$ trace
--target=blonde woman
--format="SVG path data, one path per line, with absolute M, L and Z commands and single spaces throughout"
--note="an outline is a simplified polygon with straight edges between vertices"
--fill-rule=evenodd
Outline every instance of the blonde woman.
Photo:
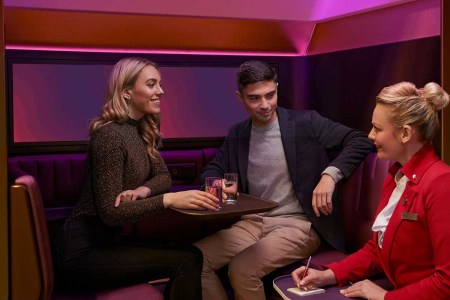
M 380 158 L 395 161 L 384 183 L 376 218 L 372 227 L 373 237 L 362 249 L 343 260 L 326 266 L 326 270 L 321 271 L 309 269 L 306 276 L 301 280 L 305 267 L 298 268 L 292 274 L 295 283 L 301 287 L 354 283 L 340 292 L 347 297 L 361 297 L 367 299 L 410 299 L 450 299 L 450 223 L 448 217 L 450 209 L 450 167 L 438 158 L 431 143 L 439 128 L 438 112 L 449 104 L 449 96 L 437 83 L 429 83 L 419 89 L 409 82 L 402 82 L 383 89 L 377 97 L 372 119 L 372 128 L 369 137 L 375 144 Z M 381 272 L 385 273 L 395 288 L 391 291 L 387 291 L 366 278 Z
M 56 266 L 61 282 L 65 287 L 78 290 L 115 287 L 149 281 L 155 279 L 168 277 L 171 279 L 166 290 L 166 299 L 201 299 L 201 289 L 200 276 L 202 268 L 202 253 L 192 245 L 180 245 L 168 242 L 130 238 L 124 238 L 120 234 L 124 225 L 144 219 L 148 219 L 169 207 L 196 209 L 216 209 L 218 200 L 206 192 L 198 191 L 187 191 L 175 193 L 168 193 L 171 181 L 168 171 L 158 151 L 161 139 L 157 122 L 157 115 L 160 111 L 160 101 L 164 93 L 161 84 L 161 75 L 157 64 L 142 58 L 126 58 L 119 61 L 114 67 L 110 76 L 106 102 L 99 117 L 90 124 L 90 140 L 87 153 L 88 178 L 82 194 L 71 215 L 60 230 L 56 244 Z

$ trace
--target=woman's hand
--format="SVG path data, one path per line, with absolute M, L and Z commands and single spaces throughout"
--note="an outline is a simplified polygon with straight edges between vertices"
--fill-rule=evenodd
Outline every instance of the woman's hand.
M 182 209 L 207 210 L 217 210 L 219 207 L 218 201 L 219 202 L 218 198 L 206 192 L 197 190 L 188 190 L 174 193 L 170 193 L 164 194 L 163 201 L 165 208 L 172 207 Z
M 146 198 L 150 196 L 151 192 L 150 188 L 144 186 L 140 186 L 142 187 L 139 187 L 134 190 L 127 190 L 120 193 L 116 198 L 114 206 L 117 207 L 121 204 L 119 203 L 123 201 L 127 201 L 131 202 L 134 201 L 138 199 L 142 199 Z
M 353 298 L 354 297 L 360 297 L 365 299 L 376 300 L 383 300 L 385 295 L 388 292 L 382 288 L 371 281 L 366 279 L 367 280 L 360 281 L 352 285 L 347 288 L 340 291 L 344 296 Z
M 307 290 L 312 287 L 319 287 L 323 286 L 336 284 L 336 279 L 334 273 L 329 269 L 322 271 L 317 270 L 310 268 L 308 268 L 306 276 L 303 276 L 306 268 L 305 266 L 300 266 L 302 267 L 298 268 L 291 273 L 294 282 L 299 289 Z

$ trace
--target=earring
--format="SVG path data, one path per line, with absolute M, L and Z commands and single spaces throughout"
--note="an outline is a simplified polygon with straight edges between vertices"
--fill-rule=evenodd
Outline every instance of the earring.
M 128 105 L 130 101 L 130 96 L 129 95 L 125 95 L 124 97 L 125 101 L 127 104 Z

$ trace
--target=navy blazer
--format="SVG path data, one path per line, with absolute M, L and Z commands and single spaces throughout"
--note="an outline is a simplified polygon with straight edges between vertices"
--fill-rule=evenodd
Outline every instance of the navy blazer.
M 338 213 L 338 207 L 335 197 L 333 197 L 333 210 L 332 215 L 316 217 L 312 208 L 312 193 L 321 178 L 321 174 L 327 166 L 333 166 L 339 169 L 346 179 L 373 148 L 373 143 L 361 132 L 332 121 L 321 116 L 316 111 L 306 110 L 294 111 L 278 107 L 277 112 L 283 146 L 290 176 L 295 194 L 311 223 L 320 236 L 337 249 L 344 251 L 344 240 Z M 223 144 L 213 160 L 202 170 L 201 177 L 203 183 L 206 177 L 215 176 L 223 177 L 224 173 L 235 172 L 239 174 L 239 192 L 248 194 L 247 169 L 248 165 L 249 145 L 252 123 L 250 118 L 231 127 Z M 328 151 L 339 151 L 337 157 L 329 162 Z

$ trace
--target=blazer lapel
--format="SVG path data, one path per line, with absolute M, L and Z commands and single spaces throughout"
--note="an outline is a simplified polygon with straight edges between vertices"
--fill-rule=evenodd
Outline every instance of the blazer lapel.
M 249 149 L 249 144 L 251 132 L 251 120 L 250 120 L 244 124 L 244 127 L 240 134 L 238 138 L 238 157 L 239 171 L 239 175 L 241 179 L 242 186 L 242 190 L 246 193 L 248 193 L 247 172 L 248 163 Z
M 430 145 L 426 145 L 420 149 L 400 171 L 407 176 L 410 181 L 407 182 L 406 187 L 400 198 L 386 229 L 383 242 L 383 261 L 389 261 L 388 256 L 391 251 L 391 249 L 396 232 L 402 221 L 414 218 L 415 212 L 410 212 L 410 210 L 417 193 L 417 186 L 428 168 L 439 160 L 434 151 L 433 147 Z M 390 171 L 393 177 L 394 168 Z

